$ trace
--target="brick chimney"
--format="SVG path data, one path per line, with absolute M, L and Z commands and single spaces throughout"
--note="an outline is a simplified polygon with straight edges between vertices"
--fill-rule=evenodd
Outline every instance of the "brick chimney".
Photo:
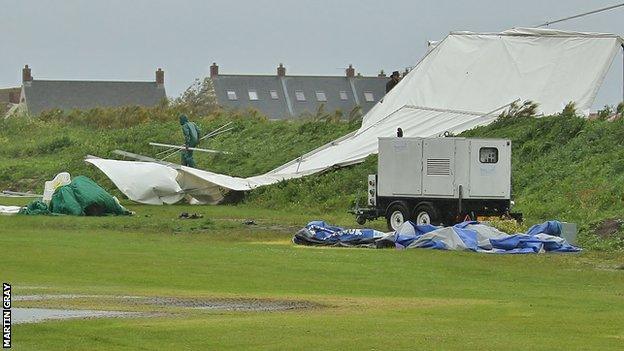
M 354 78 L 355 76 L 355 70 L 352 65 L 351 63 L 348 68 L 346 70 L 346 77 L 349 78 Z
M 378 77 L 382 78 L 387 77 L 387 76 L 384 71 L 383 68 L 378 75 Z
M 284 67 L 282 63 L 280 63 L 277 69 L 277 76 L 282 77 L 284 77 L 286 74 L 286 68 Z
M 210 76 L 211 78 L 216 77 L 219 75 L 219 66 L 215 63 L 217 62 L 213 62 L 213 63 L 210 67 Z
M 155 74 L 156 76 L 156 81 L 157 85 L 161 86 L 164 85 L 164 74 L 165 72 L 160 68 L 159 67 Z
M 27 65 L 26 64 L 22 71 L 22 78 L 23 82 L 29 82 L 33 80 L 33 78 L 31 74 L 31 68 Z
M 19 104 L 20 102 L 20 92 L 9 92 L 9 102 L 15 104 Z

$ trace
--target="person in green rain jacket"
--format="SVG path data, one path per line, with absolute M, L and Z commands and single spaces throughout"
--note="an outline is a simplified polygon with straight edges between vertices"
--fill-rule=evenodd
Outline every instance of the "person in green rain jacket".
M 183 114 L 179 116 L 179 120 L 184 136 L 186 149 L 181 150 L 181 162 L 183 166 L 187 166 L 195 168 L 196 164 L 193 158 L 193 150 L 187 149 L 190 147 L 195 147 L 199 144 L 201 131 L 197 125 L 193 122 L 189 121 L 186 115 Z

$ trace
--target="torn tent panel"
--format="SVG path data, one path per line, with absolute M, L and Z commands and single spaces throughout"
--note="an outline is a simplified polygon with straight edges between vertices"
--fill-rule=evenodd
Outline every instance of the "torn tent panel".
M 397 127 L 402 127 L 405 136 L 436 136 L 447 131 L 459 133 L 477 126 L 491 123 L 499 113 L 489 113 L 518 99 L 539 102 L 539 113 L 552 114 L 560 111 L 571 101 L 576 102 L 577 110 L 587 113 L 610 65 L 622 44 L 622 38 L 609 34 L 568 32 L 555 30 L 518 28 L 508 32 L 498 33 L 480 33 L 460 32 L 452 33 L 438 45 L 389 93 L 364 116 L 361 128 L 351 136 L 339 139 L 317 150 L 278 168 L 254 180 L 262 182 L 271 180 L 268 176 L 277 179 L 289 179 L 319 172 L 334 166 L 346 165 L 360 162 L 368 155 L 377 153 L 377 138 L 393 135 Z
M 258 186 L 258 184 L 249 180 L 250 179 L 229 176 L 185 166 L 181 166 L 180 171 L 183 173 L 196 177 L 196 178 L 204 181 L 205 187 L 211 186 L 210 184 L 219 186 L 236 191 L 243 191 L 250 190 Z
M 373 124 L 388 115 L 401 106 L 410 105 L 456 110 L 487 112 L 517 99 L 536 101 L 539 105 L 539 112 L 547 115 L 559 112 L 571 101 L 575 102 L 579 111 L 588 111 L 594 100 L 597 90 L 602 84 L 606 73 L 622 43 L 622 39 L 616 35 L 606 34 L 569 32 L 546 29 L 520 28 L 501 33 L 452 32 L 418 63 L 413 70 L 364 117 L 363 126 Z
M 217 204 L 223 200 L 225 196 L 230 190 L 207 181 L 191 172 L 186 171 L 181 168 L 178 172 L 176 180 L 182 189 L 183 192 L 196 200 L 196 204 Z
M 377 138 L 395 135 L 396 128 L 401 127 L 406 137 L 428 137 L 440 135 L 446 132 L 459 133 L 474 127 L 491 123 L 499 113 L 498 109 L 518 100 L 530 100 L 539 103 L 539 113 L 550 114 L 559 112 L 572 100 L 579 111 L 587 114 L 614 58 L 623 43 L 622 38 L 611 34 L 571 32 L 547 29 L 517 28 L 500 33 L 453 32 L 431 50 L 398 85 L 394 88 L 364 116 L 360 129 L 336 140 L 262 175 L 246 178 L 233 177 L 194 169 L 182 169 L 204 181 L 206 187 L 217 186 L 227 189 L 241 191 L 321 172 L 331 168 L 355 164 L 378 152 Z M 175 199 L 175 175 L 163 168 L 153 168 L 143 175 L 144 168 L 127 171 L 141 176 L 157 187 L 158 191 L 141 182 L 133 183 L 116 164 L 107 164 L 104 159 L 93 163 L 112 179 L 122 192 L 135 201 L 158 204 L 172 202 L 166 198 Z
M 120 191 L 126 195 L 129 199 L 140 203 L 158 205 L 175 203 L 181 200 L 184 196 L 181 188 L 176 179 L 178 172 L 173 168 L 160 164 L 149 162 L 123 161 L 92 158 L 85 159 L 85 161 L 94 165 L 107 175 Z

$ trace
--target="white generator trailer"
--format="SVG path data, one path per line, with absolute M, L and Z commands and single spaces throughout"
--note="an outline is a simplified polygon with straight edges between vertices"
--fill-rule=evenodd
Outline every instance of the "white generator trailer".
M 522 214 L 511 214 L 511 141 L 503 139 L 479 139 L 450 137 L 438 138 L 412 138 L 390 137 L 379 139 L 378 174 L 368 176 L 368 192 L 367 207 L 354 209 L 359 225 L 382 216 L 386 217 L 389 230 L 397 230 L 405 221 L 410 220 L 418 224 L 440 224 L 451 225 L 469 218 L 475 219 L 479 216 L 509 216 L 520 219 Z

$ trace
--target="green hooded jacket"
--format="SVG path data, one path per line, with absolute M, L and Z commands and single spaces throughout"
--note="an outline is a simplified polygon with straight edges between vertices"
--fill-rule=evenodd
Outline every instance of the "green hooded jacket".
M 181 115 L 179 118 L 180 125 L 181 125 L 185 140 L 185 145 L 190 147 L 194 147 L 198 145 L 201 132 L 200 128 L 193 122 L 189 121 L 187 115 Z

